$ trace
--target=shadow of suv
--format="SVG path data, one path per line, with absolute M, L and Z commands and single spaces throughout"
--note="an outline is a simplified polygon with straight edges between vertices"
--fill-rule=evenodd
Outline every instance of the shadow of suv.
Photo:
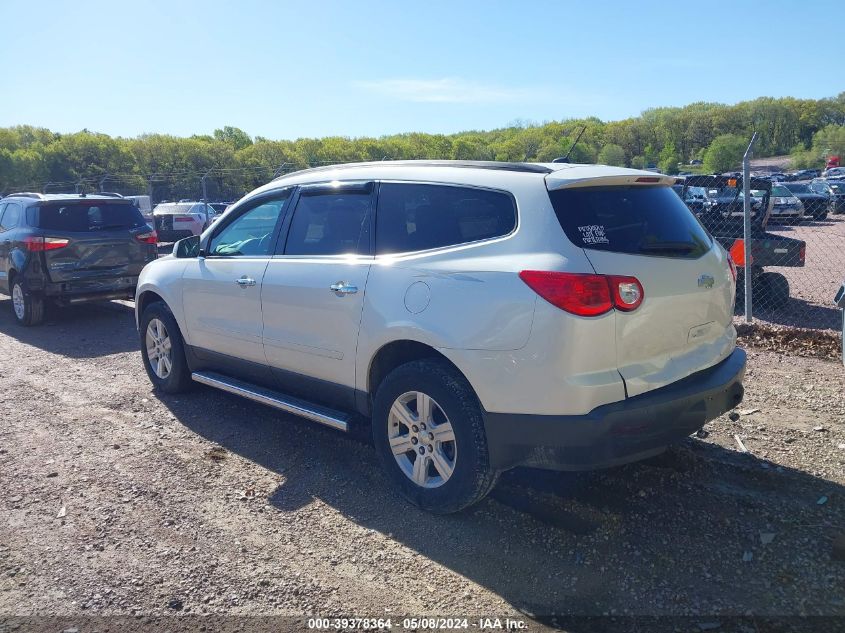
M 118 194 L 61 194 L 15 193 L 0 199 L 0 292 L 11 295 L 14 316 L 18 323 L 26 326 L 39 324 L 43 319 L 45 299 L 63 306 L 88 301 L 133 298 L 139 274 L 144 266 L 157 257 L 156 234 L 146 223 L 138 207 Z

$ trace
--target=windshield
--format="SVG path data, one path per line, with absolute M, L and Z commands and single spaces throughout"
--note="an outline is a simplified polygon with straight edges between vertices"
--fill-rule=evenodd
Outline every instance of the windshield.
M 776 185 L 772 187 L 772 196 L 779 197 L 790 197 L 792 195 L 787 187 L 780 185 Z
M 808 185 L 800 184 L 791 184 L 786 186 L 793 194 L 802 193 L 811 193 Z
M 190 214 L 195 203 L 161 203 L 156 206 L 153 211 L 154 214 L 168 214 L 166 215 L 175 214 Z
M 33 209 L 35 217 L 31 218 L 36 227 L 53 231 L 82 232 L 101 230 L 126 229 L 147 226 L 139 209 L 131 203 L 116 203 L 99 201 L 51 203 Z
M 828 183 L 830 188 L 837 194 L 845 193 L 845 183 L 835 182 L 837 183 Z
M 561 226 L 571 242 L 582 248 L 622 253 L 697 258 L 711 248 L 711 241 L 705 230 L 678 196 L 669 187 L 612 186 L 608 187 L 580 187 L 551 191 L 549 195 Z

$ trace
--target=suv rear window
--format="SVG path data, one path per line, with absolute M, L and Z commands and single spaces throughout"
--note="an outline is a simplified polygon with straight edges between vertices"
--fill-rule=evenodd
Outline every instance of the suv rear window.
M 31 224 L 45 230 L 72 232 L 83 232 L 101 230 L 112 230 L 127 229 L 145 226 L 146 223 L 139 209 L 132 204 L 97 201 L 75 202 L 51 203 L 28 209 Z
M 557 190 L 549 192 L 556 215 L 566 235 L 573 244 L 582 248 L 629 254 L 694 258 L 699 257 L 712 247 L 710 237 L 681 199 L 670 187 L 626 186 L 582 187 Z
M 421 184 L 383 183 L 379 188 L 376 232 L 377 254 L 411 252 L 456 245 L 503 236 L 513 231 L 516 225 L 516 210 L 513 199 L 505 193 L 481 189 L 456 186 Z

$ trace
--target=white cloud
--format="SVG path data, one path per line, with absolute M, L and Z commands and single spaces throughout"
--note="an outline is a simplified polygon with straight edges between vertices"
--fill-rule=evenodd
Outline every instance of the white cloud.
M 511 102 L 541 99 L 548 96 L 543 90 L 516 88 L 508 88 L 457 78 L 442 78 L 438 79 L 388 79 L 369 81 L 359 81 L 353 84 L 358 88 L 375 92 L 383 96 L 402 101 L 433 103 L 480 103 Z

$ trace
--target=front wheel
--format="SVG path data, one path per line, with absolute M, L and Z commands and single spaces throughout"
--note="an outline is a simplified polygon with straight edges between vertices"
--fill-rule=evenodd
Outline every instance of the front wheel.
M 13 313 L 18 324 L 24 326 L 33 326 L 42 323 L 44 319 L 44 301 L 42 296 L 33 293 L 20 281 L 14 279 L 11 291 Z
M 185 356 L 183 340 L 176 320 L 169 308 L 162 302 L 154 302 L 145 309 L 140 320 L 140 338 L 142 357 L 145 369 L 154 387 L 166 393 L 174 394 L 188 390 L 192 384 L 190 373 Z
M 445 514 L 459 511 L 483 499 L 496 482 L 497 474 L 490 466 L 481 407 L 476 395 L 464 377 L 448 362 L 438 359 L 424 359 L 402 365 L 389 374 L 379 387 L 374 402 L 372 426 L 374 445 L 389 479 L 408 500 L 419 507 L 434 513 Z

